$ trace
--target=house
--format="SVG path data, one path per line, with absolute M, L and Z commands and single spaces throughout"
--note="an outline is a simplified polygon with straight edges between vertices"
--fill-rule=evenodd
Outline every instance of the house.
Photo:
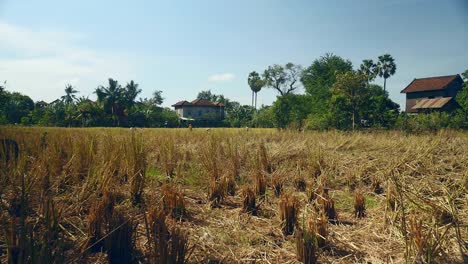
M 225 107 L 223 103 L 213 102 L 203 99 L 196 99 L 191 102 L 185 101 L 180 101 L 173 105 L 172 105 L 181 120 L 189 120 L 212 121 L 219 121 L 224 119 L 225 113 Z
M 404 89 L 400 92 L 406 94 L 406 112 L 410 113 L 414 113 L 432 111 L 443 111 L 450 112 L 460 107 L 455 100 L 456 95 L 461 89 L 464 83 L 459 74 L 455 75 L 444 76 L 415 79 Z

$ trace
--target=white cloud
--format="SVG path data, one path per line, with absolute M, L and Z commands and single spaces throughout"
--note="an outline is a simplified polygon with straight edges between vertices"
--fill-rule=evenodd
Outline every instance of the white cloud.
M 133 63 L 120 54 L 113 54 L 98 52 L 88 48 L 81 47 L 78 42 L 85 42 L 84 36 L 74 33 L 54 31 L 38 31 L 5 23 L 0 20 L 0 35 L 3 39 L 0 43 L 0 74 L 1 82 L 7 79 L 7 89 L 11 91 L 17 91 L 30 96 L 34 100 L 40 100 L 51 101 L 61 96 L 67 83 L 74 85 L 81 95 L 88 96 L 100 84 L 105 84 L 107 78 L 112 77 L 125 82 L 135 77 Z
M 208 77 L 208 81 L 213 82 L 231 81 L 232 80 L 235 78 L 235 75 L 231 73 L 224 73 L 220 74 L 215 74 Z

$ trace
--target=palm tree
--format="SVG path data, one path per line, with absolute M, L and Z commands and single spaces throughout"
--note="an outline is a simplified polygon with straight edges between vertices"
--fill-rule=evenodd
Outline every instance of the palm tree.
M 104 110 L 109 112 L 109 110 L 113 117 L 113 119 L 117 122 L 117 126 L 120 126 L 120 119 L 123 115 L 123 106 L 122 104 L 124 100 L 123 95 L 123 90 L 118 81 L 111 78 L 109 78 L 109 83 L 108 87 L 100 86 L 96 88 L 95 92 L 98 98 L 98 102 L 102 104 L 104 108 Z
M 74 89 L 74 88 L 71 84 L 67 84 L 65 88 L 65 95 L 61 97 L 62 101 L 67 105 L 69 105 L 73 103 L 73 102 L 78 98 L 74 95 L 79 92 L 78 91 Z
M 386 79 L 395 74 L 396 70 L 396 65 L 393 58 L 390 54 L 385 54 L 378 57 L 377 70 L 379 76 L 384 78 L 384 93 L 386 90 Z
M 257 107 L 257 94 L 262 88 L 265 84 L 265 82 L 260 76 L 257 72 L 253 71 L 254 72 L 249 73 L 248 79 L 248 83 L 252 91 L 252 106 L 254 106 L 254 95 L 255 97 L 255 110 Z
M 131 79 L 130 83 L 127 83 L 124 93 L 125 95 L 126 103 L 125 101 L 126 107 L 130 108 L 134 105 L 136 97 L 137 97 L 139 93 L 141 93 L 142 90 L 138 88 L 139 85 L 132 80 Z
M 358 72 L 366 76 L 367 82 L 367 86 L 369 86 L 369 83 L 375 79 L 378 73 L 377 70 L 377 66 L 373 61 L 372 59 L 365 59 L 360 66 Z

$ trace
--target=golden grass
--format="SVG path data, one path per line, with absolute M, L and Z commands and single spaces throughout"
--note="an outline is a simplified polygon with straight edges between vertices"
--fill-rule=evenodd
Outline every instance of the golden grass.
M 315 260 L 326 263 L 399 263 L 432 262 L 462 263 L 467 259 L 468 223 L 468 136 L 467 132 L 441 131 L 436 134 L 410 135 L 390 131 L 366 133 L 276 131 L 272 129 L 211 129 L 210 133 L 202 129 L 139 129 L 97 128 L 87 129 L 0 127 L 0 139 L 7 138 L 17 141 L 20 151 L 17 163 L 3 162 L 0 167 L 0 263 L 37 261 L 62 263 L 113 262 L 119 259 L 145 263 L 167 263 L 168 259 L 177 263 L 252 263 L 294 263 L 299 259 L 312 264 Z

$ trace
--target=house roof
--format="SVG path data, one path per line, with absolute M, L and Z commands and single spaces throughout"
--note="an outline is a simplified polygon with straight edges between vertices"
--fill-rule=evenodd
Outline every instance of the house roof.
M 420 109 L 439 109 L 446 105 L 452 98 L 453 97 L 440 97 L 436 98 L 430 98 L 432 99 L 427 98 L 420 100 L 416 105 L 411 108 L 415 110 Z
M 192 104 L 186 101 L 180 101 L 175 104 L 171 106 L 181 106 L 186 105 L 190 105 Z
M 204 99 L 196 99 L 191 102 L 185 101 L 180 101 L 173 105 L 172 106 L 211 106 L 220 106 L 220 107 L 224 106 L 224 104 L 219 102 L 212 102 L 208 100 Z
M 416 92 L 429 91 L 442 90 L 448 87 L 449 84 L 458 78 L 461 78 L 458 74 L 456 75 L 443 76 L 423 78 L 418 79 L 414 79 L 406 88 L 401 91 L 401 93 L 409 93 Z

